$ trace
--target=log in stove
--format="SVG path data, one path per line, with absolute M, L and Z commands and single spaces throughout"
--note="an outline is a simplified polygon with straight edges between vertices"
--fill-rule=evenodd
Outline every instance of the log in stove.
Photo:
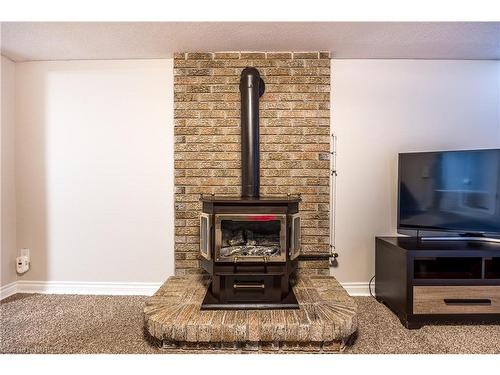
M 201 309 L 271 309 L 298 308 L 298 304 L 291 285 L 292 278 L 297 268 L 297 257 L 300 251 L 300 223 L 299 208 L 300 196 L 272 197 L 260 197 L 259 117 L 259 98 L 265 93 L 265 86 L 257 68 L 247 67 L 242 71 L 240 83 L 241 103 L 241 144 L 242 192 L 241 197 L 222 197 L 211 195 L 201 195 L 202 211 L 200 218 L 200 248 L 202 268 L 211 275 L 212 280 L 202 305 Z

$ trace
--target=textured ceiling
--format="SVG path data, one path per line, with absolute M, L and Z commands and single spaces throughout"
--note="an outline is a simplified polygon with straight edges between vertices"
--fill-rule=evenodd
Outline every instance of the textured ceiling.
M 115 59 L 166 58 L 171 57 L 173 52 L 184 51 L 218 51 L 241 50 L 275 51 L 286 50 L 298 51 L 313 50 L 331 50 L 333 58 L 410 58 L 433 59 L 500 59 L 500 22 L 483 23 L 467 22 L 450 23 L 414 22 L 409 23 L 393 22 L 296 22 L 241 22 L 230 23 L 220 22 L 143 22 L 60 22 L 15 22 L 2 24 L 1 53 L 15 61 L 88 59 Z

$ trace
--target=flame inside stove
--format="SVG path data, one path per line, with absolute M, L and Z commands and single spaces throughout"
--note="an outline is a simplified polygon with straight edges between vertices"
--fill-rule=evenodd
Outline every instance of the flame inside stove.
M 249 217 L 249 221 L 270 221 L 277 220 L 277 216 L 275 215 L 254 215 L 256 216 L 251 216 Z

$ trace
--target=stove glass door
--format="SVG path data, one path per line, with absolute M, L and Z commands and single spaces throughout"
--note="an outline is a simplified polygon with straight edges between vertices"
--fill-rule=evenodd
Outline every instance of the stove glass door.
M 216 223 L 215 244 L 217 261 L 240 262 L 250 261 L 267 262 L 285 261 L 286 257 L 286 215 L 274 214 L 218 214 L 215 219 Z

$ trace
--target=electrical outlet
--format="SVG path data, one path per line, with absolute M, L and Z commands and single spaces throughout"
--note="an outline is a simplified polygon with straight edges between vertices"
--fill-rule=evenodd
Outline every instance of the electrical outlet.
M 24 249 L 21 249 L 20 254 L 21 257 L 28 257 L 26 258 L 30 259 L 30 249 L 26 248 L 22 248 Z
M 21 250 L 20 248 L 20 256 L 16 258 L 16 270 L 19 275 L 28 271 L 30 267 L 30 249 L 26 248 L 22 248 Z
M 24 256 L 21 256 L 16 258 L 16 270 L 18 274 L 21 274 L 27 272 L 29 269 L 30 265 L 28 257 Z

